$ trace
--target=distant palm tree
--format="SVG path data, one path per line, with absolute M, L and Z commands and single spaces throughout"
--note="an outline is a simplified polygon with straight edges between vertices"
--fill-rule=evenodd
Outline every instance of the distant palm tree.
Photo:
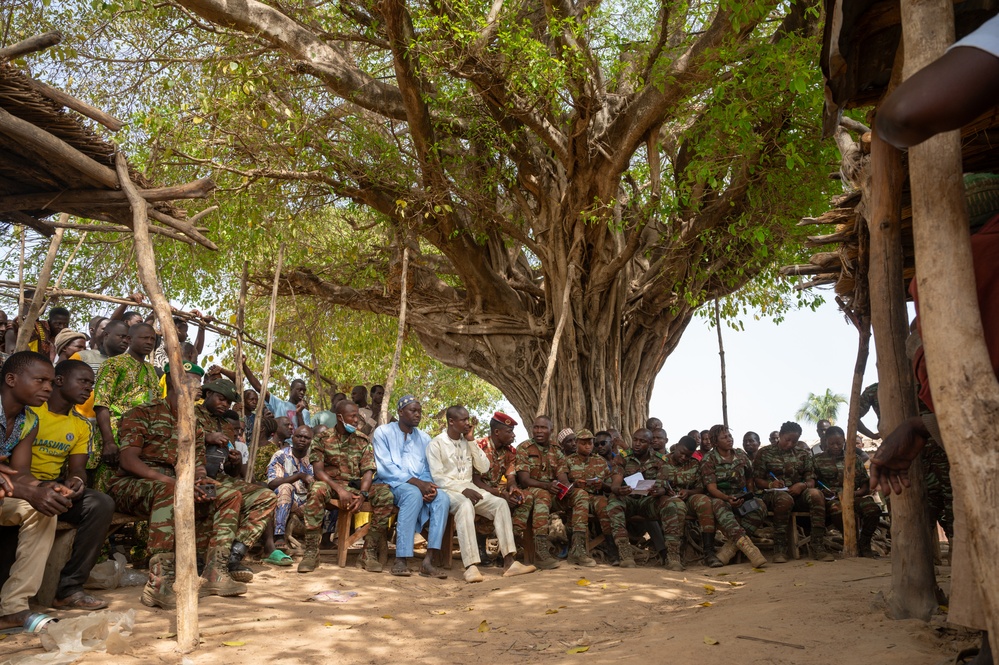
M 847 398 L 843 395 L 834 393 L 828 388 L 824 394 L 815 394 L 810 392 L 806 400 L 795 414 L 797 419 L 812 423 L 816 423 L 821 420 L 835 421 L 840 405 L 847 403 Z

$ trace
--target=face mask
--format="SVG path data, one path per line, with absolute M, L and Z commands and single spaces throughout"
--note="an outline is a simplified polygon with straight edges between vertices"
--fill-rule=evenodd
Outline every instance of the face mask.
M 356 432 L 356 427 L 345 422 L 341 420 L 340 422 L 343 424 L 344 428 L 348 434 L 352 434 L 352 433 Z

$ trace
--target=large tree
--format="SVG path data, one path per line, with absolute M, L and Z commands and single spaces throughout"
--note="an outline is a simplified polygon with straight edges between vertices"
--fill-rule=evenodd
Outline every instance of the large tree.
M 569 425 L 630 428 L 645 419 L 653 381 L 701 302 L 733 292 L 769 266 L 794 233 L 794 222 L 824 197 L 827 158 L 813 121 L 819 96 L 809 65 L 817 50 L 818 2 L 644 2 L 409 0 L 267 3 L 250 0 L 176 0 L 153 6 L 104 4 L 121 23 L 146 21 L 150 32 L 133 28 L 129 40 L 109 39 L 104 61 L 157 64 L 140 83 L 183 96 L 180 71 L 200 71 L 198 103 L 134 111 L 154 162 L 213 169 L 234 196 L 279 192 L 296 212 L 326 206 L 358 229 L 374 227 L 382 239 L 349 260 L 323 262 L 321 255 L 286 269 L 286 292 L 377 314 L 398 314 L 401 248 L 411 251 L 408 326 L 435 359 L 476 374 L 499 388 L 525 418 L 544 410 Z M 538 403 L 558 321 L 566 318 L 547 404 Z

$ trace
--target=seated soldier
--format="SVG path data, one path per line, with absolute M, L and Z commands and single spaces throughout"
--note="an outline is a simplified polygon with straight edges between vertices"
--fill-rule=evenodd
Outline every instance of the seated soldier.
M 650 496 L 661 496 L 665 509 L 665 517 L 662 522 L 665 537 L 668 543 L 672 539 L 683 541 L 688 510 L 694 512 L 700 527 L 705 566 L 714 568 L 723 566 L 715 555 L 715 523 L 710 499 L 704 492 L 700 477 L 699 462 L 692 457 L 698 446 L 691 437 L 682 437 L 674 451 L 667 455 L 659 473 L 658 480 L 663 482 L 650 492 Z
M 516 455 L 517 483 L 524 493 L 533 496 L 533 509 L 532 524 L 535 536 L 536 564 L 541 570 L 557 568 L 560 562 L 551 555 L 549 535 L 549 515 L 552 510 L 568 513 L 572 534 L 572 539 L 568 562 L 584 566 L 593 566 L 597 562 L 588 555 L 586 548 L 589 510 L 589 496 L 585 490 L 571 488 L 564 456 L 559 448 L 551 443 L 552 423 L 548 416 L 542 415 L 535 418 L 532 428 L 533 438 L 518 445 Z
M 831 426 L 825 432 L 825 452 L 815 456 L 814 463 L 816 478 L 825 497 L 827 515 L 842 531 L 842 507 L 840 499 L 844 490 L 844 463 L 845 435 L 841 427 Z M 858 515 L 861 527 L 858 543 L 858 550 L 861 557 L 877 558 L 871 547 L 872 539 L 881 519 L 881 509 L 870 495 L 870 484 L 868 474 L 860 458 L 855 457 L 854 500 L 854 512 Z
M 200 377 L 204 372 L 199 366 L 185 363 L 185 383 L 175 387 L 172 378 L 167 379 L 167 398 L 127 411 L 122 417 L 119 428 L 121 445 L 119 473 L 110 483 L 108 492 L 121 512 L 148 518 L 149 577 L 142 594 L 142 604 L 171 610 L 177 605 L 173 585 L 175 580 L 174 493 L 178 452 L 178 391 L 187 389 L 195 398 L 200 391 Z M 206 507 L 211 516 L 207 523 L 196 519 L 196 524 L 210 530 L 209 554 L 199 594 L 233 596 L 246 593 L 246 585 L 232 578 L 228 571 L 228 558 L 235 538 L 242 498 L 238 491 L 229 492 L 224 498 L 216 497 L 218 482 L 206 476 L 204 436 L 201 426 L 197 423 L 195 434 L 195 500 Z
M 260 433 L 260 439 L 254 464 L 254 479 L 258 482 L 267 483 L 267 469 L 272 458 L 275 453 L 291 444 L 291 439 L 293 432 L 290 419 L 285 416 L 275 418 L 266 416 L 267 411 L 265 406 L 265 415 L 262 419 Z
M 496 411 L 490 421 L 490 434 L 477 441 L 477 445 L 483 450 L 489 463 L 488 469 L 483 472 L 473 469 L 473 483 L 479 488 L 506 501 L 510 507 L 512 519 L 512 528 L 515 542 L 522 542 L 528 518 L 533 508 L 534 496 L 521 491 L 517 486 L 516 471 L 516 451 L 511 444 L 515 439 L 514 427 L 519 423 L 504 412 Z M 485 534 L 477 534 L 480 558 L 486 566 L 488 560 L 486 552 Z
M 83 586 L 98 558 L 114 513 L 114 501 L 107 495 L 86 487 L 86 467 L 92 432 L 91 424 L 73 408 L 89 399 L 94 383 L 94 373 L 90 366 L 80 360 L 64 360 L 55 367 L 54 389 L 47 402 L 34 410 L 38 418 L 38 427 L 33 447 L 19 446 L 12 455 L 12 464 L 20 478 L 48 483 L 58 483 L 71 490 L 67 497 L 73 503 L 67 511 L 59 514 L 58 521 L 76 526 L 76 532 L 70 557 L 62 569 L 53 603 L 55 608 L 96 610 L 107 607 L 107 603 L 86 593 Z
M 45 483 L 22 477 L 7 464 L 12 454 L 22 447 L 32 448 L 37 433 L 38 417 L 30 407 L 40 407 L 50 397 L 54 376 L 53 368 L 47 356 L 31 351 L 24 351 L 10 355 L 0 368 L 0 402 L 3 412 L 3 436 L 0 440 L 0 526 L 19 526 L 15 558 L 7 579 L 0 590 L 0 631 L 9 632 L 20 630 L 39 632 L 52 618 L 29 610 L 29 599 L 37 593 L 42 584 L 45 566 L 54 541 L 58 515 L 67 511 L 72 502 L 66 495 L 72 491 L 58 483 Z
M 475 540 L 475 516 L 479 515 L 493 521 L 499 544 L 499 549 L 504 558 L 504 578 L 535 572 L 536 568 L 515 561 L 516 546 L 513 535 L 510 507 L 506 501 L 490 493 L 480 493 L 473 483 L 473 469 L 481 474 L 489 469 L 489 460 L 473 439 L 468 439 L 471 429 L 468 410 L 458 405 L 447 408 L 446 414 L 447 429 L 429 442 L 427 453 L 427 459 L 433 481 L 447 494 L 457 533 L 465 572 L 464 579 L 468 583 L 480 582 L 484 579 L 476 566 L 480 562 L 479 549 Z
M 604 459 L 607 464 L 609 470 L 613 471 L 614 465 L 615 452 L 611 435 L 608 431 L 600 431 L 595 434 L 594 439 L 595 452 Z
M 725 566 L 738 551 L 742 551 L 749 559 L 753 567 L 760 568 L 768 562 L 746 533 L 755 534 L 766 520 L 766 510 L 761 503 L 754 509 L 752 494 L 753 480 L 751 463 L 746 452 L 733 448 L 734 441 L 730 432 L 724 425 L 715 425 L 709 431 L 713 449 L 701 460 L 700 471 L 702 483 L 710 497 L 716 524 L 723 532 L 727 540 L 717 555 L 718 560 Z
M 759 435 L 755 432 L 749 431 L 744 434 L 742 445 L 743 450 L 751 463 L 761 446 L 761 441 Z
M 576 452 L 566 458 L 567 475 L 574 487 L 585 490 L 588 494 L 590 510 L 598 519 L 605 537 L 614 541 L 617 550 L 620 568 L 632 568 L 636 566 L 631 549 L 626 523 L 624 502 L 616 496 L 608 496 L 612 475 L 604 459 L 598 455 L 593 454 L 593 435 L 588 429 L 583 429 L 576 434 Z
M 652 442 L 651 446 L 652 450 L 662 455 L 666 455 L 667 453 L 668 436 L 665 430 L 661 427 L 650 430 L 652 433 Z
M 800 425 L 794 422 L 785 422 L 781 427 L 776 445 L 769 445 L 760 449 L 753 465 L 756 488 L 764 492 L 763 500 L 772 514 L 774 523 L 774 563 L 786 563 L 787 531 L 792 510 L 809 511 L 811 519 L 811 538 L 813 557 L 820 561 L 832 561 L 834 557 L 823 547 L 826 529 L 825 512 L 825 500 L 821 492 L 815 488 L 815 478 L 813 456 L 807 447 L 803 449 L 797 445 L 802 431 Z
M 572 428 L 565 428 L 559 432 L 556 438 L 556 441 L 564 456 L 572 455 L 576 449 L 576 434 Z
M 254 573 L 242 563 L 248 551 L 260 538 L 276 508 L 277 499 L 269 488 L 245 482 L 239 474 L 242 467 L 242 455 L 235 445 L 237 438 L 237 428 L 225 419 L 225 415 L 239 398 L 235 385 L 227 379 L 218 379 L 203 386 L 204 402 L 196 407 L 196 414 L 205 438 L 206 460 L 206 474 L 218 482 L 217 497 L 223 501 L 232 492 L 240 493 L 241 503 L 238 526 L 227 560 L 228 571 L 234 580 L 241 582 L 251 582 Z M 169 362 L 164 368 L 169 374 Z
M 447 494 L 438 490 L 431 477 L 426 453 L 430 438 L 417 427 L 422 419 L 422 405 L 413 395 L 406 395 L 397 402 L 398 421 L 379 426 L 374 433 L 374 450 L 378 479 L 389 485 L 399 510 L 396 529 L 396 558 L 390 573 L 397 576 L 409 576 L 408 559 L 413 556 L 415 534 L 429 521 L 426 555 L 420 569 L 420 576 L 447 579 L 447 573 L 432 564 L 433 555 L 440 550 L 447 521 L 450 504 Z
M 312 572 L 318 565 L 322 523 L 328 503 L 335 498 L 339 505 L 338 519 L 349 519 L 367 501 L 371 506 L 371 521 L 365 544 L 362 566 L 370 572 L 381 572 L 382 568 L 379 558 L 379 550 L 385 543 L 394 500 L 392 493 L 386 484 L 372 482 L 376 467 L 374 453 L 369 437 L 358 431 L 359 414 L 357 406 L 352 401 L 342 400 L 336 406 L 337 421 L 335 426 L 313 440 L 309 456 L 315 480 L 311 485 L 304 507 L 305 534 L 305 553 L 298 567 L 298 573 Z
M 287 546 L 286 537 L 288 522 L 292 514 L 298 514 L 305 521 L 304 506 L 314 479 L 314 469 L 308 458 L 312 441 L 312 430 L 304 425 L 296 429 L 292 437 L 292 445 L 276 452 L 271 459 L 267 472 L 268 487 L 277 494 L 277 507 L 274 516 L 273 538 L 276 551 L 282 550 Z
M 623 482 L 625 478 L 640 473 L 645 480 L 657 480 L 666 457 L 651 451 L 651 433 L 648 429 L 642 428 L 633 432 L 631 449 L 622 453 L 615 458 L 615 467 L 612 478 L 611 493 L 624 501 L 626 517 L 639 516 L 652 522 L 666 522 L 665 502 L 660 500 L 661 496 L 651 496 L 646 493 L 633 493 L 631 487 Z M 674 536 L 664 539 L 663 549 L 658 553 L 671 570 L 682 571 L 683 567 L 680 557 L 680 539 Z

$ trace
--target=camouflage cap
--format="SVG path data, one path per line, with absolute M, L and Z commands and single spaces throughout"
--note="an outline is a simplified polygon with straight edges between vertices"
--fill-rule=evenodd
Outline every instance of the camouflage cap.
M 231 381 L 225 378 L 219 378 L 208 383 L 203 386 L 203 390 L 217 393 L 221 395 L 231 402 L 239 402 L 240 400 L 235 384 Z
M 576 434 L 577 441 L 578 440 L 588 439 L 592 440 L 594 438 L 594 434 L 588 429 L 580 429 Z

